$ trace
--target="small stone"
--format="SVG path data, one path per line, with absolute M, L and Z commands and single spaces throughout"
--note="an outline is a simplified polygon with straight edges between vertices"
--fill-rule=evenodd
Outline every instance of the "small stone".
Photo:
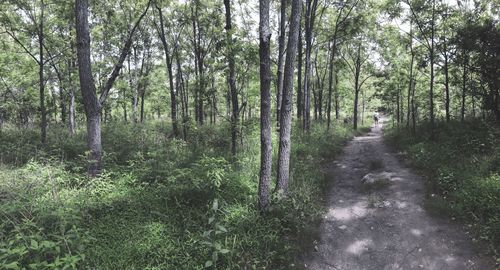
M 344 230 L 348 227 L 346 225 L 342 225 L 338 227 L 339 229 Z

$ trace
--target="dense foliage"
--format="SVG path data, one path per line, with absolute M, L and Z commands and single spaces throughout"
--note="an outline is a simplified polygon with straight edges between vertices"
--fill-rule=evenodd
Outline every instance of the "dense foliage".
M 85 162 L 80 134 L 65 140 L 48 141 L 46 148 L 36 144 L 37 131 L 9 129 L 1 132 L 3 165 L 0 171 L 1 230 L 0 239 L 0 262 L 2 268 L 13 269 L 28 267 L 35 269 L 75 268 L 120 269 L 201 269 L 212 263 L 221 269 L 257 268 L 290 269 L 298 262 L 289 258 L 297 257 L 299 251 L 311 244 L 307 240 L 313 231 L 309 225 L 315 223 L 323 210 L 321 195 L 327 184 L 319 166 L 325 161 L 331 160 L 341 148 L 343 142 L 354 134 L 349 128 L 340 125 L 328 136 L 320 125 L 314 126 L 310 136 L 294 135 L 292 175 L 290 197 L 264 215 L 260 214 L 256 206 L 256 195 L 259 168 L 258 127 L 255 122 L 247 124 L 243 145 L 245 150 L 238 163 L 230 164 L 227 149 L 231 142 L 224 136 L 227 127 L 205 127 L 197 129 L 191 144 L 167 138 L 169 131 L 161 121 L 139 126 L 107 125 L 104 129 L 106 171 L 98 178 L 90 179 L 82 175 Z M 67 130 L 51 129 L 48 138 L 68 136 Z

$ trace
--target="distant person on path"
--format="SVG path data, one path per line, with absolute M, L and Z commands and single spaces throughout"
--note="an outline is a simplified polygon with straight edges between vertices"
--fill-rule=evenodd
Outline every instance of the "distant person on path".
M 375 124 L 376 125 L 380 124 L 379 123 L 379 113 L 377 112 L 375 112 L 374 116 L 373 116 Z

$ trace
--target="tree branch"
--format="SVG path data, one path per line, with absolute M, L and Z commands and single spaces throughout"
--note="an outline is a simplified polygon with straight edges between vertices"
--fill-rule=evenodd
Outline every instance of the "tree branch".
M 106 100 L 110 90 L 114 82 L 118 76 L 120 71 L 123 66 L 123 62 L 124 62 L 130 50 L 132 44 L 132 40 L 134 33 L 138 27 L 141 21 L 148 11 L 151 4 L 151 0 L 149 0 L 146 8 L 144 12 L 140 16 L 131 30 L 129 34 L 125 44 L 121 51 L 120 56 L 117 63 L 116 63 L 112 72 L 105 84 L 99 98 L 99 102 L 102 107 Z

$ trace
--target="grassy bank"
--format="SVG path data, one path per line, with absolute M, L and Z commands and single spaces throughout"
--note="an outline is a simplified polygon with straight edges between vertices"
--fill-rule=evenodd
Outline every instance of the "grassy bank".
M 401 151 L 411 162 L 415 166 L 428 176 L 429 192 L 437 194 L 429 197 L 428 208 L 441 214 L 448 214 L 453 218 L 459 219 L 466 223 L 477 233 L 473 240 L 484 239 L 490 246 L 492 251 L 497 257 L 500 245 L 500 219 L 498 215 L 500 211 L 500 127 L 480 121 L 462 123 L 458 122 L 440 123 L 436 125 L 433 139 L 431 139 L 431 130 L 429 125 L 422 125 L 417 128 L 417 134 L 413 135 L 402 127 L 399 131 L 395 127 L 386 133 L 389 141 Z
M 353 136 L 354 132 L 344 126 L 335 126 L 328 135 L 320 125 L 315 125 L 310 135 L 304 135 L 296 128 L 293 133 L 292 171 L 289 198 L 275 205 L 269 213 L 261 214 L 256 207 L 259 165 L 259 131 L 257 121 L 245 125 L 237 162 L 229 163 L 229 129 L 224 125 L 193 128 L 188 142 L 169 138 L 169 129 L 162 123 L 139 125 L 108 124 L 104 126 L 103 137 L 106 170 L 100 178 L 92 179 L 85 177 L 85 139 L 83 131 L 72 137 L 63 128 L 51 127 L 46 147 L 39 144 L 37 131 L 31 130 L 6 129 L 0 133 L 0 235 L 0 269 L 60 269 L 64 268 L 123 269 L 290 269 L 299 267 L 294 259 L 310 240 L 311 225 L 316 223 L 323 209 L 321 195 L 325 191 L 326 179 L 319 169 L 322 163 L 333 158 L 345 141 Z M 277 151 L 275 138 L 273 151 Z

